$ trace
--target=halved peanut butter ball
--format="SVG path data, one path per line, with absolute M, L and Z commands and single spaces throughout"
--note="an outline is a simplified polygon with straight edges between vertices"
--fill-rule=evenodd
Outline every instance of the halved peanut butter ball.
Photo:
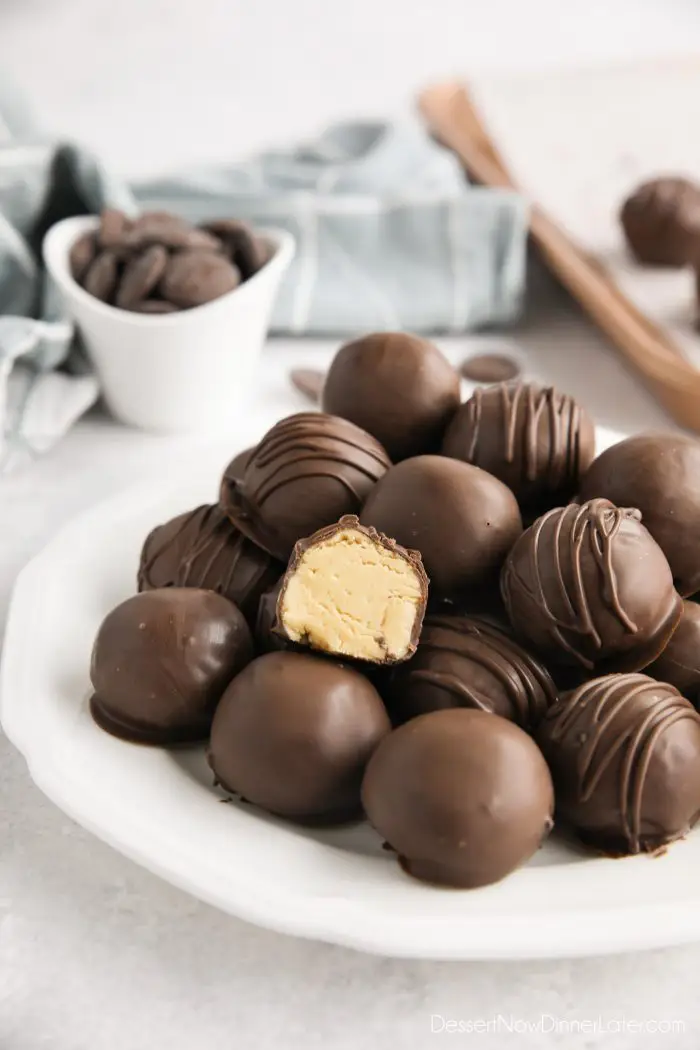
M 277 631 L 289 640 L 328 653 L 381 664 L 395 663 L 407 659 L 415 652 L 427 603 L 428 581 L 419 553 L 405 549 L 373 528 L 360 525 L 357 516 L 348 515 L 296 544 L 277 602 Z

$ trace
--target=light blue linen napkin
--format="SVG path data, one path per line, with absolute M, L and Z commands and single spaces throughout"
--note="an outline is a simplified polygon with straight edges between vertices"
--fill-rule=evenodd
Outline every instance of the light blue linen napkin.
M 371 330 L 400 329 L 418 332 L 459 332 L 512 321 L 517 316 L 523 297 L 527 224 L 526 204 L 518 195 L 468 186 L 455 158 L 429 138 L 418 122 L 338 124 L 313 141 L 285 150 L 269 151 L 231 166 L 199 169 L 129 185 L 105 170 L 87 151 L 53 143 L 42 134 L 14 90 L 0 83 L 0 470 L 48 449 L 98 397 L 98 384 L 76 345 L 53 289 L 47 287 L 38 262 L 41 238 L 50 224 L 68 215 L 95 212 L 110 204 L 134 213 L 141 209 L 172 210 L 194 221 L 227 215 L 247 219 L 260 226 L 281 226 L 295 234 L 298 251 L 277 300 L 271 329 L 280 333 L 347 336 Z

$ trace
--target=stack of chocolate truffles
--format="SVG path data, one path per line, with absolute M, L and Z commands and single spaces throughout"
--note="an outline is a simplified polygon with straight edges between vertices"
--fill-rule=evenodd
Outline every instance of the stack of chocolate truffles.
M 700 813 L 700 612 L 693 596 L 700 591 L 700 443 L 675 433 L 634 436 L 596 455 L 594 425 L 583 407 L 566 394 L 528 382 L 481 386 L 462 404 L 458 374 L 434 344 L 404 333 L 375 333 L 340 347 L 326 376 L 321 410 L 280 419 L 253 448 L 240 451 L 222 473 L 217 499 L 159 525 L 144 539 L 135 594 L 107 615 L 93 644 L 91 713 L 101 728 L 128 741 L 164 747 L 204 744 L 217 787 L 253 806 L 299 824 L 331 824 L 366 818 L 409 876 L 437 885 L 473 888 L 496 882 L 527 861 L 554 827 L 607 857 L 660 852 L 688 833 Z

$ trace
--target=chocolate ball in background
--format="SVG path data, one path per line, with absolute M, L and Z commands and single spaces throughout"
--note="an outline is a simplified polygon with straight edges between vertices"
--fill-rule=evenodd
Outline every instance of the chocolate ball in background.
M 520 512 L 514 495 L 502 482 L 479 468 L 440 456 L 419 456 L 392 467 L 371 491 L 360 515 L 362 524 L 373 526 L 402 545 L 420 551 L 430 582 L 430 593 L 433 598 L 458 598 L 461 594 L 484 587 L 495 578 L 508 552 L 522 531 Z
M 696 535 L 697 524 L 700 520 L 700 442 L 688 436 L 662 433 L 638 435 L 621 441 L 598 456 L 582 479 L 580 493 L 582 501 L 602 496 L 621 506 L 632 506 L 641 510 L 642 522 L 662 549 L 670 563 L 676 588 L 684 598 L 700 589 L 700 547 Z
M 543 757 L 530 737 L 510 721 L 478 710 L 452 709 L 425 714 L 392 731 L 381 743 L 370 760 L 362 787 L 362 801 L 370 823 L 396 852 L 403 867 L 410 875 L 428 882 L 469 889 L 498 881 L 530 858 L 551 829 L 554 800 L 551 778 Z
M 389 732 L 390 723 L 379 694 L 365 677 L 347 665 L 305 653 L 277 652 L 258 657 L 231 683 L 218 706 L 211 731 L 209 761 L 219 783 L 228 790 L 277 815 L 303 823 L 333 823 L 353 819 L 361 814 L 360 789 L 366 764 L 381 739 Z
M 683 695 L 697 705 L 700 700 L 700 606 L 694 602 L 685 600 L 680 621 L 670 640 L 659 657 L 645 669 L 646 673 L 659 681 L 671 684 Z
M 700 716 L 674 687 L 641 674 L 614 674 L 591 681 L 565 696 L 547 712 L 536 735 L 551 770 L 556 793 L 557 816 L 570 824 L 585 842 L 607 854 L 620 855 L 652 852 L 686 834 L 700 816 Z
M 528 731 L 532 730 L 558 696 L 555 684 L 545 667 L 518 645 L 514 639 L 488 621 L 472 617 L 431 614 L 426 618 L 417 651 L 412 659 L 391 672 L 382 692 L 395 725 L 425 713 L 446 708 L 471 708 L 493 713 L 513 721 Z
M 138 576 L 138 587 L 140 591 L 166 587 L 193 587 L 215 591 L 235 603 L 250 623 L 254 623 L 261 595 L 278 580 L 284 566 L 244 536 L 230 521 L 219 505 L 204 505 L 176 517 L 156 528 L 149 534 L 143 546 Z
M 696 260 L 700 238 L 700 186 L 683 177 L 661 177 L 642 183 L 625 201 L 620 212 L 620 220 L 629 250 L 639 263 L 655 266 L 681 267 Z
M 438 451 L 445 428 L 460 404 L 460 383 L 458 374 L 441 352 L 430 342 L 408 334 L 386 332 L 372 334 L 346 344 L 338 351 L 327 374 L 322 399 L 323 410 L 350 420 L 376 437 L 394 462 L 425 453 Z
M 524 532 L 512 548 L 502 569 L 501 586 L 508 615 L 517 636 L 545 660 L 582 667 L 588 671 L 638 670 L 651 663 L 663 649 L 680 619 L 682 602 L 674 588 L 671 570 L 661 549 L 642 524 L 638 510 L 618 508 L 606 500 L 598 499 L 549 511 Z
M 108 614 L 98 632 L 92 652 L 91 679 L 95 691 L 91 704 L 92 715 L 100 728 L 128 740 L 165 746 L 202 740 L 208 735 L 214 709 L 229 682 L 252 658 L 252 638 L 242 613 L 232 602 L 208 590 L 170 588 L 141 593 L 124 601 Z
M 534 384 L 504 383 L 496 386 L 477 389 L 469 400 L 462 405 L 449 424 L 441 448 L 442 454 L 480 467 L 497 477 L 513 491 L 524 513 L 532 516 L 568 502 L 577 490 L 582 473 L 588 468 L 595 455 L 595 435 L 593 421 L 572 397 Z
M 271 428 L 254 450 L 242 476 L 237 478 L 228 467 L 221 482 L 220 501 L 230 519 L 244 534 L 280 560 L 288 560 L 296 542 L 346 514 L 358 513 L 374 485 L 392 465 L 385 451 L 373 437 L 349 421 L 323 413 L 308 412 L 289 416 Z

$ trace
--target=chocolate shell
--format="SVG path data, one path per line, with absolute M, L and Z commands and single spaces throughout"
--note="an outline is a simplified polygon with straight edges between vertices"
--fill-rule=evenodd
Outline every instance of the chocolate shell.
M 137 742 L 166 746 L 202 740 L 207 736 L 216 705 L 229 682 L 252 658 L 252 637 L 242 614 L 234 604 L 214 592 L 196 589 L 170 588 L 141 593 L 119 604 L 103 621 L 94 644 L 91 663 L 91 679 L 95 693 L 91 702 L 91 713 L 99 726 L 114 735 Z
M 421 880 L 454 887 L 473 888 L 498 881 L 529 859 L 551 829 L 554 800 L 551 778 L 541 753 L 530 737 L 512 722 L 478 710 L 452 709 L 423 715 L 396 729 L 380 743 L 369 762 L 362 787 L 362 799 L 369 821 L 397 854 L 406 872 Z
M 606 500 L 598 499 L 549 511 L 524 532 L 508 555 L 501 576 L 502 594 L 512 626 L 518 636 L 546 660 L 580 666 L 589 671 L 638 670 L 651 663 L 666 645 L 681 616 L 682 602 L 674 588 L 671 570 L 662 551 L 641 523 L 639 510 L 618 508 Z
M 404 333 L 381 332 L 365 336 L 341 347 L 332 362 L 325 381 L 322 403 L 324 410 L 352 421 L 378 439 L 394 462 L 426 453 L 438 451 L 445 428 L 460 402 L 460 384 L 457 372 L 436 346 L 426 340 Z
M 284 581 L 281 576 L 276 584 L 262 595 L 259 602 L 253 633 L 257 652 L 261 654 L 269 652 L 295 648 L 294 644 L 284 638 L 275 630 L 277 622 L 277 605 L 281 588 Z
M 471 590 L 477 590 L 493 583 L 508 552 L 522 530 L 520 512 L 514 495 L 502 482 L 479 468 L 440 456 L 421 456 L 403 462 L 391 468 L 372 491 L 360 515 L 361 522 L 374 527 L 404 546 L 420 552 L 430 581 L 432 597 L 457 599 Z
M 505 632 L 486 620 L 464 616 L 431 614 L 425 620 L 416 654 L 410 661 L 393 670 L 382 692 L 394 723 L 398 724 L 425 713 L 446 708 L 472 708 L 496 714 L 511 720 L 530 731 L 538 724 L 546 711 L 557 699 L 557 689 L 547 669 Z
M 220 500 L 228 516 L 243 533 L 275 557 L 287 561 L 296 542 L 345 515 L 358 512 L 375 484 L 391 466 L 388 456 L 380 444 L 370 435 L 346 420 L 322 413 L 308 412 L 290 416 L 276 424 L 265 436 L 254 450 L 242 476 L 238 477 L 227 469 L 222 480 Z
M 360 817 L 360 787 L 366 764 L 380 740 L 387 734 L 391 726 L 378 692 L 364 676 L 350 667 L 308 653 L 278 652 L 258 657 L 233 681 L 220 702 L 213 722 L 208 758 L 217 780 L 224 788 L 273 813 L 301 823 L 334 823 Z
M 573 398 L 550 388 L 543 388 L 535 384 L 504 383 L 484 389 L 477 389 L 469 400 L 463 404 L 451 421 L 442 444 L 442 454 L 480 467 L 497 477 L 514 492 L 524 513 L 535 515 L 567 502 L 577 491 L 582 473 L 588 468 L 595 454 L 595 435 L 592 420 Z
M 296 544 L 288 569 L 283 579 L 277 603 L 277 631 L 290 641 L 334 655 L 383 664 L 392 664 L 406 659 L 415 652 L 427 603 L 428 581 L 420 555 L 415 551 L 409 551 L 371 527 L 362 526 L 355 515 L 347 515 Z
M 571 824 L 583 841 L 612 856 L 654 851 L 685 835 L 700 816 L 700 716 L 674 687 L 640 674 L 612 674 L 586 683 L 551 708 L 539 726 L 537 738 L 551 769 L 557 800 L 557 817 Z
M 219 505 L 204 505 L 175 518 L 153 530 L 144 543 L 138 575 L 138 590 L 142 591 L 165 587 L 195 587 L 214 591 L 234 602 L 241 610 L 248 621 L 254 620 L 261 595 L 279 580 L 284 566 L 245 537 L 230 521 Z
M 686 597 L 700 590 L 700 544 L 697 540 L 696 526 L 700 519 L 700 441 L 681 434 L 661 433 L 639 435 L 625 439 L 602 453 L 593 463 L 582 479 L 580 494 L 583 501 L 602 496 L 621 506 L 633 506 L 640 509 L 643 523 L 664 552 L 672 569 L 675 585 L 681 596 Z
M 700 607 L 694 602 L 685 600 L 683 604 L 683 611 L 680 621 L 669 642 L 659 657 L 644 670 L 648 675 L 658 680 L 672 685 L 697 706 L 700 701 Z

